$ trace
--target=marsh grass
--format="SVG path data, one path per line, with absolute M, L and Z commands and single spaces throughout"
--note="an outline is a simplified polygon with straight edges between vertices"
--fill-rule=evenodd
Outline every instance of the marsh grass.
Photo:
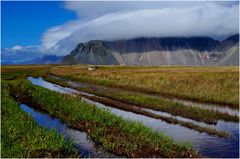
M 223 113 L 212 110 L 208 110 L 200 108 L 194 107 L 186 106 L 180 103 L 174 102 L 173 101 L 162 98 L 152 96 L 141 93 L 126 91 L 118 89 L 112 89 L 108 87 L 101 87 L 90 85 L 86 85 L 83 87 L 73 87 L 69 84 L 62 80 L 57 79 L 52 77 L 44 77 L 44 79 L 50 82 L 58 84 L 65 87 L 71 87 L 78 90 L 83 91 L 111 99 L 129 104 L 140 107 L 141 108 L 146 108 L 169 113 L 173 115 L 176 115 L 191 119 L 198 121 L 204 122 L 210 124 L 216 124 L 218 120 L 223 120 L 227 121 L 238 122 L 239 120 L 238 116 L 232 116 L 226 113 Z
M 64 95 L 36 86 L 34 86 L 25 80 L 11 81 L 12 89 L 12 93 L 16 96 L 20 97 L 20 100 L 28 103 L 28 105 L 41 109 L 47 112 L 51 115 L 57 117 L 72 127 L 87 132 L 91 140 L 100 145 L 105 149 L 118 155 L 130 157 L 155 157 L 153 156 L 162 157 L 196 157 L 200 155 L 192 150 L 191 146 L 174 142 L 171 138 L 161 133 L 152 131 L 151 129 L 146 127 L 142 124 L 131 121 L 125 120 L 120 117 L 118 117 L 105 110 L 100 109 L 81 101 L 80 100 L 70 96 Z
M 29 105 L 47 112 L 51 115 L 59 118 L 72 127 L 87 132 L 91 140 L 107 150 L 126 157 L 196 157 L 200 156 L 187 144 L 176 143 L 170 138 L 159 132 L 155 132 L 139 123 L 131 122 L 115 116 L 107 111 L 100 110 L 93 106 L 80 101 L 75 98 L 53 92 L 36 86 L 32 86 L 28 81 L 22 79 L 31 76 L 37 77 L 41 76 L 45 76 L 49 73 L 76 81 L 80 81 L 119 88 L 123 90 L 128 90 L 152 94 L 169 97 L 176 97 L 182 99 L 192 100 L 209 103 L 216 103 L 238 109 L 239 91 L 239 86 L 238 67 L 157 67 L 150 67 L 110 66 L 98 66 L 96 70 L 92 71 L 88 71 L 86 65 L 66 66 L 55 66 L 51 65 L 41 66 L 3 66 L 1 74 L 3 79 L 9 80 L 16 80 L 11 82 L 14 94 L 22 94 L 21 99 L 29 103 Z M 181 105 L 177 106 L 165 101 L 160 101 L 144 96 L 139 96 L 139 94 L 127 94 L 120 92 L 109 95 L 110 93 L 96 91 L 99 95 L 108 97 L 122 102 L 152 109 L 174 113 L 169 107 L 174 108 L 183 114 L 187 114 L 186 118 L 193 118 L 197 115 L 203 121 L 208 122 L 208 119 L 202 119 L 210 117 L 213 124 L 219 118 L 226 118 L 221 116 L 221 117 L 206 113 L 192 110 L 179 111 Z M 12 156 L 36 156 L 43 157 L 60 156 L 68 152 L 49 149 L 49 150 L 38 148 L 32 150 L 33 146 L 26 151 L 16 143 L 21 141 L 7 140 L 4 144 L 2 132 L 2 154 L 12 154 Z M 6 125 L 6 130 L 11 128 L 18 129 L 21 122 L 14 124 L 13 119 L 9 118 L 14 126 Z M 31 130 L 29 139 L 39 143 L 37 134 L 35 138 L 30 136 L 35 134 Z M 6 131 L 5 136 L 13 132 Z M 16 110 L 17 118 L 19 109 Z M 20 134 L 25 134 L 25 130 Z M 192 116 L 190 111 L 194 112 Z M 8 101 L 6 103 L 12 103 Z M 30 131 L 30 128 L 26 126 Z
M 91 96 L 81 95 L 93 101 L 99 102 L 103 104 L 107 105 L 120 109 L 133 112 L 137 114 L 141 114 L 146 116 L 154 118 L 159 119 L 166 122 L 171 124 L 175 124 L 198 131 L 199 132 L 204 132 L 210 135 L 212 135 L 220 137 L 229 138 L 230 136 L 230 134 L 226 132 L 222 131 L 219 131 L 213 128 L 206 127 L 200 126 L 190 122 L 186 121 L 182 121 L 172 117 L 168 117 L 160 115 L 155 114 L 135 107 L 133 105 L 129 105 L 124 103 L 118 102 L 110 99 L 100 98 L 95 96 Z
M 48 65 L 38 65 L 26 66 L 22 65 L 24 66 L 2 66 L 1 69 L 1 78 L 7 80 L 22 79 L 28 77 L 26 76 L 31 76 L 36 77 L 43 76 L 47 75 L 48 71 L 50 68 L 50 66 Z
M 3 80 L 1 82 L 2 91 L 1 94 L 1 157 L 6 158 L 11 158 L 15 157 L 19 158 L 26 157 L 77 157 L 78 155 L 76 149 L 73 148 L 71 143 L 64 140 L 63 136 L 58 135 L 54 130 L 49 131 L 45 129 L 40 127 L 35 123 L 33 119 L 20 109 L 19 104 L 10 96 L 7 81 Z
M 69 66 L 55 67 L 50 69 L 50 73 L 59 76 L 77 81 L 87 82 L 101 85 L 105 85 L 144 92 L 156 94 L 169 97 L 173 97 L 208 103 L 213 103 L 225 105 L 238 109 L 239 93 L 238 91 L 239 87 L 239 82 L 238 67 L 184 67 L 180 66 L 170 67 L 148 67 L 114 66 L 115 67 L 99 66 L 95 71 L 88 71 L 86 66 Z

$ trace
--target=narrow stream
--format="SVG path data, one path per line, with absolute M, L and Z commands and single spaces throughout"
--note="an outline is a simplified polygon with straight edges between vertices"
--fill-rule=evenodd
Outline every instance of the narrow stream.
M 32 83 L 36 85 L 46 85 L 47 88 L 54 91 L 58 91 L 59 93 L 70 94 L 81 94 L 89 96 L 95 96 L 101 98 L 106 98 L 104 97 L 100 97 L 93 94 L 88 93 L 72 89 L 72 88 L 63 87 L 46 81 L 41 78 L 38 78 L 42 80 L 40 80 L 30 77 L 27 79 L 31 80 Z M 177 119 L 181 121 L 191 122 L 198 125 L 205 127 L 209 127 L 213 128 L 216 126 L 208 124 L 201 122 L 200 122 L 186 118 L 178 116 L 172 115 L 168 113 L 160 111 L 158 111 L 150 109 L 137 107 L 137 109 L 140 109 L 145 111 L 150 112 L 154 114 L 163 116 L 167 117 L 171 117 Z
M 125 119 L 128 119 L 136 121 L 141 122 L 145 125 L 155 130 L 162 132 L 167 135 L 173 137 L 174 140 L 187 143 L 192 143 L 193 147 L 197 150 L 203 155 L 209 157 L 238 157 L 238 152 L 239 144 L 238 146 L 239 136 L 238 127 L 238 123 L 230 123 L 219 121 L 216 127 L 224 131 L 229 132 L 232 136 L 232 138 L 228 139 L 221 138 L 207 135 L 206 133 L 199 133 L 196 131 L 177 125 L 169 124 L 160 120 L 141 115 L 126 111 L 115 108 L 109 107 L 100 103 L 83 98 L 83 100 L 98 107 L 111 111 L 112 113 L 122 117 Z
M 57 118 L 53 118 L 48 115 L 49 114 L 44 114 L 36 111 L 28 106 L 24 104 L 21 104 L 20 106 L 22 110 L 29 114 L 40 126 L 49 129 L 47 130 L 55 129 L 58 134 L 63 135 L 65 139 L 72 141 L 73 145 L 77 148 L 78 152 L 81 157 L 115 157 L 115 156 L 109 153 L 103 151 L 95 147 L 94 146 L 94 145 L 88 138 L 87 134 L 84 132 L 76 130 L 70 128 L 65 124 L 60 122 Z
M 154 114 L 163 116 L 167 117 L 171 117 L 176 119 L 180 121 L 191 122 L 195 124 L 200 126 L 205 127 L 215 128 L 215 126 L 213 125 L 202 122 L 197 121 L 192 119 L 190 119 L 183 117 L 164 112 L 151 109 L 143 108 L 138 107 L 138 109 L 139 109 L 150 112 Z M 69 84 L 70 86 L 75 87 L 86 88 L 91 88 L 89 89 L 97 91 L 98 89 L 102 90 L 101 88 L 97 88 L 102 86 L 92 86 L 90 87 L 89 84 L 82 83 L 69 81 L 69 80 L 55 76 L 49 75 L 50 77 L 55 78 L 59 80 L 61 80 Z M 221 112 L 228 112 L 229 114 L 236 114 L 236 110 L 228 110 L 230 108 L 221 108 L 217 107 L 223 111 Z M 79 91 L 81 95 L 82 94 L 90 96 L 96 96 L 96 95 Z M 213 110 L 215 110 L 214 107 Z M 103 98 L 105 97 L 100 97 Z M 188 105 L 191 106 L 193 105 Z M 115 89 L 114 87 L 113 89 Z M 99 97 L 98 95 L 97 97 Z M 230 112 L 232 111 L 232 113 Z
M 217 128 L 216 125 L 209 124 L 202 122 L 190 119 L 175 115 L 170 114 L 165 112 L 157 111 L 155 110 L 142 108 L 142 110 L 144 110 L 150 112 L 154 114 L 163 116 L 168 117 L 174 118 L 180 121 L 190 122 L 203 127 L 215 128 L 215 129 Z
M 147 96 L 152 96 L 156 98 L 164 98 L 175 102 L 180 103 L 186 106 L 197 107 L 204 109 L 210 110 L 214 110 L 220 112 L 227 113 L 230 115 L 239 115 L 239 113 L 237 109 L 234 109 L 227 107 L 220 106 L 216 104 L 209 104 L 196 102 L 188 100 L 185 100 L 174 98 L 161 97 L 156 95 L 149 95 Z M 73 87 L 88 88 L 94 91 L 95 90 L 101 90 L 117 92 L 121 89 L 109 87 L 104 86 L 100 86 L 86 83 L 76 82 L 62 78 L 56 76 L 50 75 L 49 75 L 50 77 L 58 79 L 64 81 L 69 84 L 69 85 Z M 130 91 L 125 91 L 128 92 L 132 92 Z M 121 91 L 123 91 L 122 89 Z M 132 93 L 134 93 L 133 91 Z
M 136 121 L 141 122 L 145 125 L 155 130 L 160 131 L 167 135 L 172 137 L 175 141 L 192 143 L 194 149 L 199 151 L 203 156 L 210 157 L 239 157 L 239 143 L 238 145 L 239 139 L 239 123 L 233 123 L 229 122 L 219 121 L 215 127 L 219 129 L 231 133 L 232 137 L 227 139 L 211 136 L 210 136 L 205 133 L 199 133 L 196 131 L 177 125 L 169 124 L 160 120 L 137 114 L 131 112 L 125 111 L 107 106 L 97 102 L 95 102 L 85 98 L 81 98 L 86 102 L 94 105 L 102 109 L 106 109 L 116 115 L 128 119 Z M 70 94 L 77 93 L 77 91 L 73 89 L 68 88 L 59 86 L 45 81 L 41 78 L 35 78 L 29 77 L 28 80 L 30 80 L 33 84 L 44 87 L 48 89 L 56 91 L 60 93 L 65 93 Z

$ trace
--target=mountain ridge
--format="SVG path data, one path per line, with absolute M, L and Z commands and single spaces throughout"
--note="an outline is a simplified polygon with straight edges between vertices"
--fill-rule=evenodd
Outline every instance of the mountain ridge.
M 65 56 L 62 63 L 65 64 L 81 64 L 112 65 L 213 65 L 219 61 L 217 60 L 223 59 L 223 56 L 227 56 L 228 49 L 239 44 L 239 34 L 234 35 L 229 37 L 222 41 L 215 40 L 210 37 L 176 37 L 154 38 L 137 38 L 126 40 L 107 41 L 97 40 L 93 40 L 83 43 L 79 43 L 75 49 L 71 51 L 69 55 Z M 240 49 L 236 49 L 230 54 L 234 54 L 234 58 Z M 236 62 L 233 63 L 236 65 Z

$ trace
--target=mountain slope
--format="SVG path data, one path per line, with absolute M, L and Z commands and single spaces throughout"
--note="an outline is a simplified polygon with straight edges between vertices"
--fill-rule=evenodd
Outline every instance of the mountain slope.
M 84 44 L 80 43 L 73 51 L 71 51 L 70 55 L 68 55 L 64 58 L 63 63 L 66 64 L 76 64 L 80 63 L 87 64 L 95 64 L 99 65 L 103 64 L 110 65 L 119 64 L 118 62 L 112 54 L 110 50 L 104 46 L 103 42 L 99 41 L 91 41 L 86 44 Z
M 208 37 L 172 37 L 170 38 L 138 38 L 127 40 L 121 40 L 110 42 L 104 42 L 104 43 L 107 47 L 117 51 L 117 52 L 122 53 L 140 52 L 157 51 L 173 51 L 181 49 L 189 49 L 201 51 L 210 51 L 215 49 L 219 50 L 221 46 L 220 45 L 219 41 L 213 39 Z
M 41 57 L 39 57 L 29 61 L 25 61 L 19 64 L 57 64 L 62 62 L 60 61 L 62 61 L 64 57 L 62 56 L 50 55 L 46 55 L 40 58 Z
M 236 45 L 232 47 L 227 50 L 225 56 L 224 56 L 221 58 L 219 60 L 215 65 L 224 65 L 222 66 L 231 65 L 239 65 L 239 44 Z
M 85 43 L 81 43 L 68 55 L 64 57 L 63 62 L 65 64 L 77 64 L 82 63 L 86 64 L 109 65 L 113 64 L 132 65 L 211 65 L 217 63 L 221 59 L 228 55 L 228 60 L 223 60 L 229 63 L 231 59 L 229 54 L 234 54 L 235 58 L 235 53 L 230 52 L 236 52 L 236 48 L 230 51 L 233 46 L 236 46 L 236 42 L 238 42 L 238 36 L 234 35 L 221 42 L 213 39 L 209 37 L 189 37 L 155 38 L 139 38 L 127 40 L 109 41 L 90 41 Z M 235 64 L 237 62 L 232 62 Z

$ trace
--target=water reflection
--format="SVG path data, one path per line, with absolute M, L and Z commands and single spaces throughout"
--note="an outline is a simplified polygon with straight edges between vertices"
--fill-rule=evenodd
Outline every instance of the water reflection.
M 196 102 L 188 100 L 185 100 L 174 98 L 161 97 L 156 95 L 146 95 L 149 96 L 157 98 L 163 98 L 179 103 L 183 104 L 185 106 L 198 107 L 203 109 L 212 110 L 229 114 L 230 115 L 239 115 L 239 111 L 237 109 L 233 109 L 228 107 L 224 107 L 220 105 L 214 104 L 209 104 Z M 70 86 L 74 87 L 87 88 L 93 90 L 91 91 L 97 90 L 101 90 L 106 91 L 117 92 L 121 90 L 117 88 L 108 87 L 104 86 L 100 86 L 87 83 L 77 82 L 76 82 L 55 76 L 51 75 L 49 75 L 50 77 L 58 79 L 64 81 L 70 85 Z M 134 93 L 135 92 L 127 91 L 126 92 Z M 121 91 L 123 91 L 122 89 Z
M 187 142 L 192 143 L 193 147 L 200 152 L 203 156 L 210 157 L 239 157 L 239 143 L 238 145 L 239 139 L 239 123 L 234 123 L 219 121 L 216 126 L 219 129 L 230 133 L 232 137 L 227 139 L 223 138 L 216 137 L 208 135 L 205 133 L 200 133 L 196 131 L 177 125 L 169 124 L 160 120 L 141 115 L 126 111 L 110 107 L 97 102 L 95 102 L 85 98 L 81 98 L 86 102 L 94 105 L 102 109 L 106 109 L 117 115 L 127 119 L 141 122 L 145 125 L 157 131 L 163 132 L 165 134 L 172 137 L 175 141 Z M 50 85 L 55 85 L 47 82 L 40 78 L 34 78 L 35 83 L 32 83 L 46 88 Z M 54 90 L 61 93 L 66 87 L 57 86 L 62 91 Z M 31 82 L 33 78 L 28 78 Z
M 65 124 L 61 123 L 57 118 L 53 118 L 46 114 L 41 113 L 36 111 L 28 106 L 24 104 L 21 104 L 20 106 L 22 110 L 29 114 L 40 126 L 49 129 L 47 130 L 54 129 L 55 129 L 57 133 L 61 134 L 62 135 L 67 139 L 73 142 L 75 148 L 76 147 L 78 149 L 78 153 L 82 156 L 80 157 L 114 157 L 114 155 L 107 153 L 96 148 L 92 142 L 88 140 L 87 134 L 84 132 L 78 131 L 70 128 Z

